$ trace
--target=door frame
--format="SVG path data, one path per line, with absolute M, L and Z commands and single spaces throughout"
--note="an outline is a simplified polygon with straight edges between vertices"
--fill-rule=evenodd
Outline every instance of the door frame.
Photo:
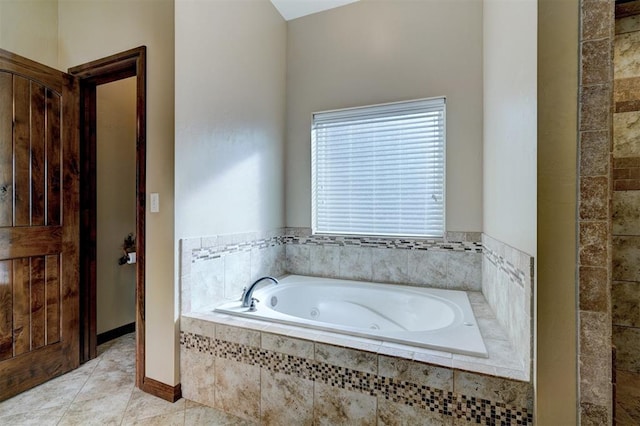
M 144 390 L 145 378 L 145 233 L 146 179 L 146 45 L 70 68 L 68 72 L 78 78 L 80 87 L 80 282 L 80 361 L 85 362 L 97 356 L 96 273 L 96 235 L 97 217 L 96 174 L 96 98 L 97 86 L 131 77 L 136 77 L 136 250 L 137 254 L 136 267 L 136 386 Z

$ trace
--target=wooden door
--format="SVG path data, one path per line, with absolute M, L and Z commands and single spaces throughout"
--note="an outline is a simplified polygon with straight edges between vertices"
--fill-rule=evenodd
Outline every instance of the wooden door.
M 78 126 L 78 86 L 74 77 L 0 49 L 0 401 L 77 367 L 79 363 L 78 247 L 79 243 Z

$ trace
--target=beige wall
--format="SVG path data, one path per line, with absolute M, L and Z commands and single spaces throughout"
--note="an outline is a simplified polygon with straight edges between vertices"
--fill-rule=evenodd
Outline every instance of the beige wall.
M 537 59 L 537 2 L 533 0 L 514 1 L 484 0 L 483 5 L 483 47 L 484 111 L 483 162 L 484 166 L 483 191 L 483 231 L 492 237 L 531 255 L 536 255 L 536 135 Z
M 57 43 L 58 29 L 58 0 L 0 0 L 0 48 L 7 50 L 54 68 L 58 69 L 58 47 Z
M 576 177 L 578 34 L 578 0 L 543 0 L 539 2 L 538 27 L 538 215 L 538 249 L 537 314 L 536 416 L 538 425 L 577 425 L 576 414 L 576 201 Z
M 366 0 L 345 6 L 288 22 L 287 66 L 287 121 L 286 184 L 287 226 L 311 227 L 310 121 L 312 112 L 346 107 L 437 96 L 447 96 L 447 173 L 446 228 L 450 231 L 482 231 L 482 3 L 478 1 L 385 1 Z
M 286 23 L 268 0 L 202 2 L 189 0 L 177 0 L 176 5 L 176 180 L 176 238 L 266 230 L 284 226 L 284 148 Z
M 146 376 L 170 385 L 178 383 L 177 353 L 178 347 L 178 315 L 174 281 L 174 172 L 174 2 L 169 0 L 139 1 L 59 0 L 59 68 L 65 69 L 142 45 L 147 45 L 147 193 L 156 192 L 160 194 L 160 213 L 149 213 L 147 200 L 146 229 Z
M 119 265 L 118 260 L 123 254 L 123 242 L 127 235 L 136 232 L 136 79 L 132 77 L 97 87 L 97 222 L 97 263 L 96 267 L 97 283 L 97 334 L 102 333 L 127 324 L 135 322 L 135 307 L 136 269 L 134 265 Z

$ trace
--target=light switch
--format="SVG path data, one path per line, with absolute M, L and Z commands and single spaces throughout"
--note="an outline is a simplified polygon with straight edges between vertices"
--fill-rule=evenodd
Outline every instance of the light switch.
M 158 213 L 159 211 L 159 194 L 157 193 L 151 193 L 150 196 L 150 211 L 153 213 Z

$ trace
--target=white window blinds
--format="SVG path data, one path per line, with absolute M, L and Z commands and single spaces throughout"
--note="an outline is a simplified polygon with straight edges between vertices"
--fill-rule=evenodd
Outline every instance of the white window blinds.
M 317 233 L 441 237 L 444 233 L 445 116 L 445 98 L 434 98 L 315 113 L 312 128 L 312 197 L 313 231 Z

